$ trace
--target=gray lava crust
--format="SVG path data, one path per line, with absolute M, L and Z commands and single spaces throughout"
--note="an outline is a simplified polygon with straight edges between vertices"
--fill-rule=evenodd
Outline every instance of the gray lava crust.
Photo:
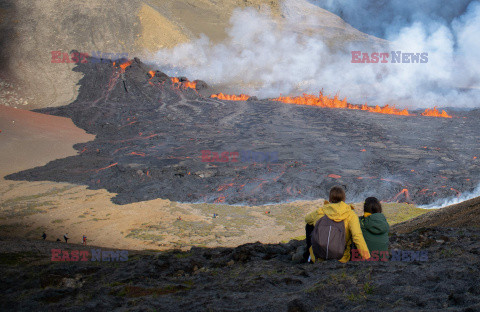
M 136 58 L 124 72 L 116 65 L 102 62 L 79 64 L 74 70 L 83 73 L 78 98 L 67 106 L 42 109 L 38 112 L 69 117 L 78 126 L 97 136 L 94 141 L 75 145 L 79 155 L 53 161 L 44 166 L 9 175 L 6 179 L 35 181 L 45 180 L 88 185 L 91 190 L 103 188 L 118 194 L 113 200 L 117 205 L 160 198 L 183 202 L 222 202 L 232 204 L 256 204 L 275 203 L 294 200 L 324 198 L 331 186 L 339 184 L 346 187 L 348 200 L 362 200 L 367 196 L 376 196 L 385 201 L 411 201 L 417 204 L 426 204 L 474 190 L 480 181 L 480 115 L 478 111 L 457 111 L 452 119 L 417 116 L 401 116 L 377 114 L 354 110 L 332 109 L 286 104 L 267 100 L 225 101 L 209 98 L 208 85 L 198 80 L 196 90 L 179 83 L 175 84 L 168 76 L 158 71 L 152 79 L 149 67 Z M 232 162 L 202 162 L 202 149 L 217 152 L 239 152 L 245 150 L 279 154 L 275 163 L 246 161 Z

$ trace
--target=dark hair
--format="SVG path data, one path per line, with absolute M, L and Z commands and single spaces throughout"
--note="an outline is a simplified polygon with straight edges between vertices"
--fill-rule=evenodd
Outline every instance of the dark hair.
M 382 211 L 382 207 L 379 200 L 377 198 L 373 197 L 367 197 L 364 204 L 364 212 L 373 213 L 371 214 L 377 213 L 381 213 Z
M 338 203 L 342 201 L 345 201 L 346 197 L 344 189 L 340 186 L 335 186 L 331 188 L 329 195 L 329 201 L 332 203 Z

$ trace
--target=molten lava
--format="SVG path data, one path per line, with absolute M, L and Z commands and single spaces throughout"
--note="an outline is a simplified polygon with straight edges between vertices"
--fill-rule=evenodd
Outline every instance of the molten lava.
M 131 61 L 128 61 L 119 65 L 123 73 L 124 71 L 125 73 L 126 68 L 132 64 L 133 62 L 133 60 L 129 60 Z M 115 66 L 115 63 L 114 64 Z
M 212 98 L 217 98 L 221 100 L 238 101 L 245 101 L 249 99 L 251 97 L 249 96 L 244 94 L 236 95 L 224 95 L 223 93 L 219 93 L 217 94 L 213 94 L 209 97 Z
M 175 77 L 171 77 L 172 84 L 179 84 L 180 87 L 187 88 L 196 89 L 196 82 L 185 81 L 181 82 L 179 78 Z
M 290 97 L 280 97 L 272 99 L 271 100 L 289 104 L 305 105 L 330 108 L 337 108 L 361 110 L 375 113 L 408 116 L 416 116 L 414 114 L 409 113 L 407 109 L 397 109 L 394 105 L 390 106 L 388 104 L 382 107 L 378 106 L 359 105 L 348 103 L 346 99 L 340 100 L 336 94 L 333 98 L 327 96 L 320 92 L 318 97 L 310 94 L 303 94 L 302 96 Z M 212 94 L 210 97 L 222 100 L 237 101 L 245 101 L 251 97 L 245 94 L 237 95 L 231 95 L 220 93 L 216 94 Z M 427 109 L 420 115 L 427 116 L 447 118 L 453 118 L 449 115 L 443 109 L 440 113 L 435 107 L 432 109 Z M 172 78 L 174 82 L 179 82 L 178 78 Z
M 192 82 L 186 81 L 187 82 L 183 82 L 182 85 L 183 87 L 187 88 L 196 89 L 196 82 Z
M 462 193 L 456 189 L 452 188 L 449 189 L 456 192 L 456 196 L 459 197 L 460 197 Z
M 329 174 L 328 177 L 336 179 L 340 179 L 342 177 L 339 175 L 333 174 Z
M 310 94 L 303 94 L 302 96 L 292 97 L 280 97 L 272 99 L 271 100 L 289 104 L 305 105 L 330 108 L 341 108 L 361 110 L 376 113 L 400 115 L 407 116 L 412 116 L 406 109 L 401 110 L 389 105 L 385 105 L 384 107 L 377 106 L 373 107 L 365 105 L 357 105 L 348 103 L 346 98 L 340 101 L 337 94 L 333 98 L 323 95 L 321 91 L 318 97 Z M 238 95 L 226 95 L 222 93 L 211 95 L 211 98 L 217 98 L 221 100 L 242 101 L 248 100 L 250 96 L 244 94 Z
M 408 189 L 403 189 L 389 201 L 394 202 L 399 202 L 399 197 L 403 194 L 406 202 L 411 202 L 411 201 Z
M 434 109 L 427 109 L 420 115 L 424 116 L 437 117 L 448 118 L 452 118 L 452 116 L 448 115 L 443 109 L 440 114 L 436 107 L 432 108 Z
M 291 97 L 279 97 L 272 100 L 290 104 L 308 105 L 313 106 L 332 108 L 343 108 L 361 110 L 377 113 L 410 116 L 410 115 L 407 109 L 401 110 L 394 107 L 396 106 L 391 106 L 387 105 L 383 107 L 377 106 L 373 107 L 365 105 L 359 105 L 351 104 L 347 102 L 346 98 L 340 101 L 337 94 L 332 98 L 324 95 L 321 91 L 318 97 L 313 95 L 307 94 L 303 94 L 303 96 Z
M 95 171 L 97 172 L 113 167 L 118 165 L 118 162 L 114 163 L 108 166 L 101 168 L 100 168 Z
M 146 155 L 145 153 L 141 152 L 133 152 L 129 153 L 129 155 L 133 155 L 145 157 Z

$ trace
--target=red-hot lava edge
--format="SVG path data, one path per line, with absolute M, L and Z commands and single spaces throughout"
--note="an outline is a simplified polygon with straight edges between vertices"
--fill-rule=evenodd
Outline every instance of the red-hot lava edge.
M 346 98 L 340 101 L 337 94 L 333 98 L 325 95 L 321 92 L 319 92 L 319 96 L 308 94 L 303 94 L 302 96 L 288 97 L 280 97 L 269 99 L 273 101 L 277 101 L 289 104 L 305 105 L 329 108 L 350 109 L 366 111 L 374 113 L 389 114 L 407 116 L 414 116 L 416 115 L 411 113 L 406 109 L 398 109 L 394 106 L 386 105 L 382 107 L 377 105 L 373 107 L 366 104 L 360 105 L 348 103 Z M 211 98 L 217 98 L 222 100 L 237 101 L 243 101 L 247 100 L 251 97 L 245 94 L 237 95 L 226 95 L 222 93 L 211 95 Z M 427 109 L 420 115 L 425 116 L 448 118 L 453 118 L 443 110 L 441 112 L 435 107 L 431 109 Z
M 260 100 L 244 95 L 233 105 L 227 101 L 220 101 L 221 94 L 212 99 L 206 82 L 197 80 L 192 82 L 183 77 L 170 77 L 134 59 L 127 62 L 77 64 L 74 70 L 83 73 L 77 99 L 67 106 L 42 109 L 38 112 L 69 117 L 78 126 L 95 135 L 95 140 L 74 146 L 80 153 L 76 156 L 56 160 L 46 165 L 10 175 L 6 179 L 23 180 L 48 180 L 88 185 L 92 189 L 104 188 L 118 195 L 112 200 L 119 204 L 162 198 L 183 202 L 223 202 L 233 204 L 262 204 L 304 199 L 325 198 L 331 186 L 338 184 L 345 185 L 350 200 L 361 200 L 368 196 L 376 196 L 385 201 L 411 201 L 422 205 L 474 190 L 480 182 L 480 164 L 477 158 L 480 153 L 480 111 L 454 112 L 458 118 L 417 118 L 408 112 L 394 115 L 366 114 L 360 110 L 381 112 L 382 108 L 353 105 L 335 98 L 309 96 Z M 232 161 L 224 155 L 245 150 L 278 153 L 278 161 L 273 162 L 248 160 Z M 212 161 L 202 161 L 203 150 L 212 150 Z M 331 109 L 325 107 L 343 107 L 355 109 Z

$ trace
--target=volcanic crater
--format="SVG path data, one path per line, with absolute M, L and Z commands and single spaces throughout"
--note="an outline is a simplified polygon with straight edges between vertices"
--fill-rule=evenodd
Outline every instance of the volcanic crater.
M 269 99 L 261 100 L 254 97 L 244 101 L 231 101 L 208 97 L 212 93 L 205 82 L 172 77 L 153 69 L 136 58 L 128 61 L 78 63 L 74 70 L 83 74 L 77 99 L 69 105 L 36 110 L 41 113 L 69 117 L 79 127 L 96 136 L 95 140 L 75 145 L 78 155 L 53 161 L 43 166 L 8 175 L 6 179 L 36 181 L 44 180 L 88 185 L 92 189 L 103 188 L 117 194 L 112 200 L 116 205 L 161 198 L 182 202 L 203 202 L 237 204 L 262 204 L 324 197 L 333 185 L 344 185 L 347 191 L 348 200 L 362 200 L 366 196 L 376 196 L 385 201 L 407 201 L 419 204 L 427 204 L 473 191 L 480 181 L 480 111 L 452 111 L 453 118 L 435 118 L 416 114 L 408 116 L 374 113 L 357 109 L 336 109 L 283 103 Z M 276 153 L 279 159 L 273 162 L 238 159 L 207 161 L 201 157 L 204 150 L 219 153 L 249 151 Z

